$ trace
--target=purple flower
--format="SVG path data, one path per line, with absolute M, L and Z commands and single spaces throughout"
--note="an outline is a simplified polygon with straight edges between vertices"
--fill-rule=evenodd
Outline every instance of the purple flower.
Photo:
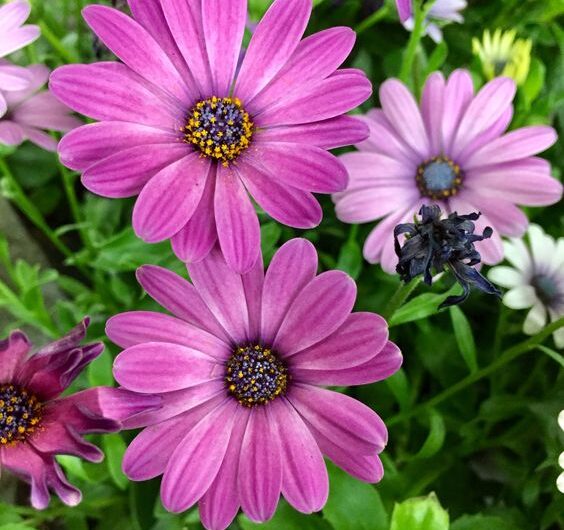
M 462 15 L 458 12 L 466 8 L 467 4 L 466 0 L 436 0 L 428 13 L 428 18 L 425 23 L 425 34 L 430 36 L 437 43 L 442 41 L 443 35 L 439 24 L 430 21 L 433 20 L 440 22 L 453 22 L 462 23 L 464 20 Z M 412 31 L 414 27 L 413 8 L 413 0 L 396 0 L 396 4 L 400 20 L 406 29 Z
M 28 2 L 24 0 L 16 0 L 0 7 L 0 58 L 18 50 L 36 40 L 40 34 L 39 27 L 34 25 L 22 25 L 29 16 L 31 8 Z M 26 69 L 3 62 L 0 66 L 0 91 L 14 91 L 23 90 L 30 84 L 31 78 Z M 0 118 L 6 111 L 6 102 L 1 92 L 0 93 Z
M 534 155 L 550 147 L 557 140 L 556 132 L 548 126 L 528 126 L 504 134 L 512 118 L 515 84 L 510 78 L 497 78 L 489 82 L 475 96 L 470 74 L 464 70 L 456 70 L 446 82 L 441 73 L 435 72 L 428 78 L 424 88 L 420 107 L 406 87 L 396 79 L 387 80 L 380 88 L 381 109 L 373 109 L 364 118 L 371 131 L 370 138 L 357 146 L 360 151 L 346 154 L 340 157 L 350 174 L 349 188 L 344 192 L 334 195 L 337 215 L 341 220 L 350 223 L 362 223 L 384 218 L 365 241 L 364 254 L 370 263 L 380 262 L 386 272 L 393 273 L 397 263 L 393 241 L 393 230 L 397 224 L 410 222 L 423 204 L 436 203 L 447 215 L 454 212 L 482 212 L 481 216 L 475 223 L 477 233 L 481 233 L 487 225 L 494 229 L 493 237 L 475 244 L 485 264 L 495 264 L 503 259 L 503 248 L 500 235 L 519 237 L 525 232 L 529 219 L 515 204 L 536 206 L 556 203 L 562 195 L 562 185 L 550 175 L 550 164 Z
M 62 339 L 44 347 L 28 358 L 30 344 L 23 332 L 15 331 L 6 340 L 0 341 L 0 469 L 7 469 L 31 484 L 31 504 L 38 509 L 46 508 L 50 500 L 49 489 L 55 492 L 66 505 L 74 506 L 81 501 L 81 492 L 68 482 L 54 456 L 61 454 L 73 455 L 92 462 L 100 462 L 104 456 L 97 447 L 85 441 L 82 436 L 89 433 L 107 433 L 119 430 L 120 424 L 101 415 L 101 404 L 123 401 L 129 405 L 114 405 L 114 416 L 125 418 L 148 406 L 158 404 L 155 399 L 147 401 L 147 397 L 131 395 L 124 390 L 95 388 L 72 395 L 60 396 L 87 365 L 101 354 L 103 347 L 101 343 L 78 345 L 85 336 L 88 323 L 87 318 Z
M 351 313 L 357 295 L 354 281 L 342 271 L 329 271 L 316 276 L 318 264 L 314 246 L 304 239 L 293 239 L 277 252 L 265 275 L 260 256 L 252 270 L 242 276 L 229 268 L 217 247 L 203 261 L 188 266 L 193 285 L 165 268 L 142 266 L 137 277 L 147 293 L 176 316 L 147 312 L 131 312 L 114 316 L 107 324 L 107 336 L 125 350 L 115 359 L 114 374 L 120 385 L 131 391 L 162 396 L 163 408 L 137 418 L 130 426 L 147 426 L 128 447 L 123 468 L 132 480 L 146 480 L 164 474 L 160 493 L 165 507 L 172 512 L 182 512 L 198 502 L 204 527 L 214 530 L 226 529 L 241 507 L 253 521 L 264 521 L 273 516 L 281 493 L 299 512 L 310 513 L 323 509 L 328 493 L 328 477 L 322 454 L 354 476 L 369 483 L 381 480 L 383 469 L 378 455 L 388 442 L 385 424 L 370 408 L 343 394 L 324 389 L 320 385 L 361 385 L 385 379 L 397 371 L 403 361 L 399 348 L 389 341 L 386 320 L 373 313 Z
M 71 115 L 70 110 L 60 102 L 47 90 L 40 91 L 41 87 L 46 83 L 49 77 L 49 69 L 42 65 L 34 65 L 25 69 L 30 81 L 26 89 L 4 93 L 4 97 L 7 104 L 6 113 L 0 118 L 0 144 L 11 145 L 18 145 L 28 139 L 45 150 L 56 151 L 57 141 L 42 129 L 66 132 L 81 125 L 80 121 Z M 0 59 L 0 68 L 4 64 Z
M 323 212 L 312 193 L 331 193 L 346 188 L 347 170 L 326 150 L 363 140 L 368 133 L 364 124 L 343 114 L 365 101 L 371 95 L 371 85 L 361 70 L 338 69 L 353 48 L 355 36 L 350 28 L 332 28 L 301 40 L 311 12 L 311 0 L 275 0 L 253 34 L 241 66 L 237 67 L 247 16 L 247 0 L 130 0 L 134 19 L 103 5 L 84 9 L 85 20 L 101 39 L 123 62 L 65 66 L 55 71 L 51 78 L 51 89 L 65 104 L 101 123 L 87 125 L 66 136 L 60 144 L 61 160 L 69 167 L 83 172 L 83 183 L 89 190 L 107 197 L 139 196 L 133 213 L 133 226 L 137 234 L 148 243 L 171 239 L 175 253 L 186 262 L 198 262 L 208 254 L 218 239 L 229 266 L 239 272 L 249 271 L 259 255 L 259 223 L 249 193 L 265 211 L 279 222 L 302 229 L 318 226 Z

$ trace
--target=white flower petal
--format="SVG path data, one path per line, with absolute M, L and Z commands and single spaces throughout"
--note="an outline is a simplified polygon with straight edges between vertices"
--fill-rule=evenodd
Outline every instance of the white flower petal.
M 560 474 L 557 480 L 557 486 L 558 490 L 562 493 L 564 493 L 564 472 Z
M 528 229 L 528 233 L 532 254 L 533 260 L 537 268 L 542 265 L 548 266 L 554 258 L 556 249 L 554 239 L 545 233 L 539 225 L 531 224 Z
M 559 414 L 558 418 L 558 422 L 561 429 L 564 431 L 564 410 L 562 410 Z
M 503 298 L 503 303 L 508 307 L 512 309 L 524 309 L 533 306 L 537 300 L 534 288 L 528 285 L 523 285 L 512 289 L 505 294 Z
M 500 286 L 508 288 L 512 288 L 526 283 L 524 275 L 519 271 L 511 267 L 505 266 L 495 266 L 488 273 L 488 278 L 494 283 Z
M 532 264 L 530 254 L 522 239 L 513 238 L 508 241 L 504 241 L 504 254 L 506 259 L 513 265 L 520 270 L 525 272 L 530 271 Z
M 525 320 L 523 328 L 524 333 L 529 335 L 533 335 L 541 331 L 541 330 L 545 325 L 547 317 L 547 313 L 546 309 L 543 304 L 539 300 L 533 307 L 529 312 Z
M 554 332 L 553 335 L 554 341 L 557 349 L 564 349 L 564 327 L 561 328 Z M 561 311 L 555 311 L 549 308 L 549 312 L 551 319 L 551 321 L 555 321 L 559 319 L 564 316 L 564 313 Z

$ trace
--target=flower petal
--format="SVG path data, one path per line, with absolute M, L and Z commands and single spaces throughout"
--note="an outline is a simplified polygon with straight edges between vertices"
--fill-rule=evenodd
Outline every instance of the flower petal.
M 19 331 L 13 331 L 7 339 L 0 341 L 0 384 L 4 383 L 11 382 L 18 367 L 30 351 L 31 345 L 26 335 Z
M 472 78 L 469 72 L 463 69 L 457 69 L 449 77 L 445 88 L 444 95 L 442 119 L 442 145 L 446 154 L 450 153 L 461 119 L 473 98 L 474 90 Z
M 524 309 L 532 306 L 536 303 L 537 299 L 535 291 L 533 287 L 529 285 L 521 285 L 510 290 L 503 296 L 503 303 L 508 307 L 512 309 Z
M 426 80 L 422 95 L 421 106 L 422 115 L 429 139 L 431 152 L 437 154 L 442 152 L 442 122 L 444 110 L 444 101 L 446 84 L 442 73 L 438 72 L 434 72 Z
M 487 276 L 493 283 L 506 288 L 513 288 L 525 283 L 525 279 L 521 273 L 512 267 L 504 266 L 497 266 L 490 269 Z

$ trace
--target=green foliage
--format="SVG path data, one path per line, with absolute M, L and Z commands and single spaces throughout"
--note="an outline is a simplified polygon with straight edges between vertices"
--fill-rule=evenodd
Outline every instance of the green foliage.
M 395 506 L 393 512 L 390 530 L 449 530 L 449 515 L 441 506 L 434 493 L 425 498 L 413 498 Z

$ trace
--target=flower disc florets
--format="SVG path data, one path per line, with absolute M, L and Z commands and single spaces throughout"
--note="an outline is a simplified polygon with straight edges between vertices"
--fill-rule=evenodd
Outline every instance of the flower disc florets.
M 446 199 L 457 194 L 462 183 L 463 178 L 460 167 L 447 157 L 443 156 L 438 156 L 420 165 L 418 169 L 416 177 L 417 185 L 422 195 L 436 200 Z
M 0 388 L 0 447 L 6 445 L 23 441 L 31 434 L 35 431 L 40 422 L 42 414 L 42 405 L 35 396 L 24 389 L 21 389 L 13 385 L 2 385 Z

